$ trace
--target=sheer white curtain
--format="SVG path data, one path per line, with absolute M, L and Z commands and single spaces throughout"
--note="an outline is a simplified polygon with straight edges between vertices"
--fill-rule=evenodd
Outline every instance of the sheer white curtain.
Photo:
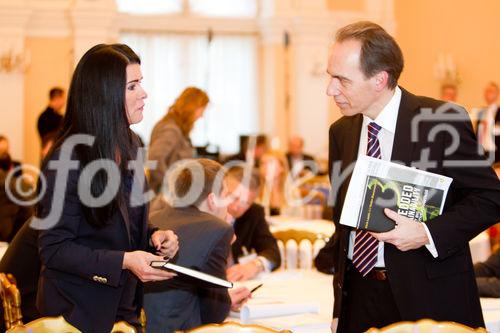
M 188 10 L 194 14 L 202 16 L 225 17 L 255 17 L 257 13 L 257 0 L 188 0 Z M 166 14 L 181 13 L 184 9 L 184 0 L 179 0 L 117 0 L 118 11 L 136 14 Z
M 138 14 L 166 14 L 177 13 L 182 12 L 183 6 L 182 0 L 141 0 L 140 2 L 136 0 L 117 0 L 117 6 L 119 11 L 124 12 Z
M 204 145 L 208 143 L 219 146 L 220 150 L 226 154 L 238 151 L 238 135 L 258 132 L 258 112 L 256 36 L 215 36 L 209 44 L 206 36 L 171 34 L 152 34 L 126 33 L 121 35 L 121 41 L 127 44 L 139 54 L 142 62 L 143 84 L 149 96 L 147 100 L 143 121 L 132 128 L 148 143 L 154 124 L 165 115 L 168 107 L 186 86 L 196 86 L 207 91 L 211 101 L 203 117 L 196 124 L 191 136 L 194 145 Z
M 255 17 L 257 12 L 257 0 L 209 0 L 211 1 L 203 0 L 189 0 L 189 7 L 192 12 L 199 15 L 207 16 L 230 17 Z

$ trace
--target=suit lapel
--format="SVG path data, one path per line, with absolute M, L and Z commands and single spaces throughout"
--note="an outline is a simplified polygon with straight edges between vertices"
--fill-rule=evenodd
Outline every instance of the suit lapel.
M 359 114 L 352 117 L 349 122 L 346 122 L 344 130 L 345 134 L 340 136 L 344 140 L 341 144 L 342 167 L 342 171 L 343 171 L 350 166 L 357 160 L 362 123 L 363 123 L 363 116 Z M 347 192 L 348 187 L 352 175 L 351 171 L 346 179 L 342 184 L 339 190 L 339 193 L 343 199 Z
M 411 142 L 411 137 L 412 129 L 411 122 L 419 107 L 419 103 L 417 97 L 411 94 L 402 88 L 402 95 L 397 120 L 394 138 L 393 148 L 392 150 L 391 161 L 403 163 L 409 167 L 412 161 L 412 153 L 415 147 L 416 142 Z

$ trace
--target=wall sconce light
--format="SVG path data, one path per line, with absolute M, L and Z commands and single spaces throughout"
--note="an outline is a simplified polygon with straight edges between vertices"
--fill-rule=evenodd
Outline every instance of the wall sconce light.
M 9 73 L 13 72 L 24 73 L 28 67 L 30 62 L 30 55 L 29 51 L 16 52 L 12 49 L 10 49 L 0 54 L 0 73 L 4 72 L 5 73 Z

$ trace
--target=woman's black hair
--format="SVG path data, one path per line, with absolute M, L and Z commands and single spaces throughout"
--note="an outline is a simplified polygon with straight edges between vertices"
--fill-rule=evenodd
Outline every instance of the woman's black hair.
M 55 138 L 54 144 L 43 163 L 42 169 L 55 151 L 60 149 L 67 138 L 75 134 L 88 134 L 95 138 L 92 146 L 80 144 L 75 147 L 76 158 L 81 162 L 80 170 L 95 160 L 104 159 L 116 161 L 123 177 L 128 161 L 134 159 L 137 146 L 134 134 L 129 128 L 129 123 L 126 111 L 125 99 L 126 81 L 126 69 L 129 64 L 140 64 L 140 59 L 131 48 L 123 44 L 99 44 L 87 51 L 79 62 L 74 72 L 69 90 L 66 111 L 61 128 Z M 118 193 L 108 204 L 97 208 L 83 205 L 83 212 L 89 224 L 95 227 L 101 227 L 106 224 L 124 198 L 122 182 L 120 182 Z M 107 183 L 107 174 L 103 171 L 98 171 L 90 183 L 90 192 L 96 197 L 103 193 Z

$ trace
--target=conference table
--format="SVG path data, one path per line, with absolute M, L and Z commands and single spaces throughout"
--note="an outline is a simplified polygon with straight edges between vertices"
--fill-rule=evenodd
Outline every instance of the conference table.
M 262 274 L 258 279 L 235 284 L 236 286 L 244 285 L 250 288 L 262 283 L 262 287 L 254 292 L 250 301 L 237 313 L 232 312 L 227 320 L 245 323 L 257 324 L 281 330 L 288 329 L 298 333 L 330 333 L 330 324 L 333 305 L 333 294 L 332 275 L 327 275 L 314 270 L 284 270 L 268 274 Z M 492 333 L 500 333 L 500 299 L 482 298 L 481 301 L 487 330 Z
M 258 279 L 235 284 L 248 286 L 249 290 L 262 282 L 263 286 L 253 293 L 252 298 L 242 309 L 239 313 L 231 313 L 229 320 L 234 320 L 244 323 L 253 323 L 277 329 L 288 329 L 294 332 L 321 333 L 330 333 L 330 324 L 333 305 L 333 294 L 332 275 L 327 275 L 312 269 L 281 269 L 270 274 L 262 274 Z M 295 218 L 277 217 L 270 219 L 270 227 L 272 232 L 289 229 L 306 230 L 328 235 L 334 234 L 334 226 L 331 221 L 321 220 L 307 220 Z M 500 299 L 481 299 L 487 329 L 492 333 L 500 333 Z M 490 244 L 488 235 L 485 231 L 470 241 L 471 254 L 474 262 L 486 260 L 490 254 Z

